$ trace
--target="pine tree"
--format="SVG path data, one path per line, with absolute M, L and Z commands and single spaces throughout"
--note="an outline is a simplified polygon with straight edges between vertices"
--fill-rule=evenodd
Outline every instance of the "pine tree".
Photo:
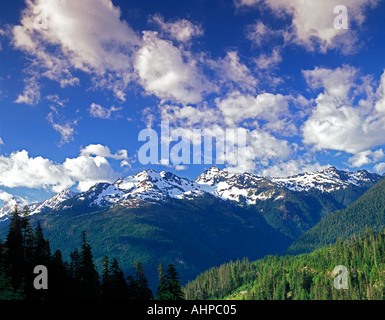
M 60 250 L 56 250 L 52 257 L 51 262 L 49 266 L 49 292 L 48 290 L 50 300 L 58 300 L 67 299 L 71 298 L 72 290 L 70 274 L 62 258 L 62 254 Z
M 111 284 L 111 279 L 109 267 L 109 260 L 107 255 L 104 255 L 102 259 L 102 285 L 101 283 L 102 289 L 102 298 L 106 300 L 111 298 L 111 289 L 112 291 Z
M 113 258 L 110 269 L 110 277 L 112 290 L 112 294 L 111 298 L 117 300 L 117 299 L 122 300 L 129 298 L 128 293 L 129 293 L 128 286 L 125 280 L 123 271 L 120 267 L 116 258 Z
M 100 297 L 100 290 L 99 275 L 97 271 L 93 261 L 93 257 L 91 247 L 87 240 L 85 231 L 83 231 L 82 236 L 82 243 L 80 255 L 79 268 L 79 274 L 81 291 L 85 299 L 96 299 Z
M 6 247 L 6 260 L 11 269 L 11 273 L 12 283 L 13 288 L 19 288 L 25 280 L 23 282 L 25 267 L 23 241 L 22 226 L 20 214 L 17 206 L 15 206 L 9 227 L 5 245 Z
M 168 296 L 168 300 L 184 300 L 184 294 L 181 287 L 179 280 L 179 277 L 174 265 L 173 264 L 169 264 L 167 268 L 166 274 L 165 277 L 165 285 L 166 289 L 162 296 Z
M 44 238 L 44 236 L 42 228 L 40 223 L 39 220 L 35 228 L 34 237 L 34 246 L 33 244 L 34 250 L 34 264 L 37 265 L 43 265 L 47 266 L 49 264 L 50 260 L 50 248 L 49 241 Z
M 165 274 L 162 264 L 161 263 L 158 267 L 158 279 L 159 283 L 157 287 L 157 291 L 156 298 L 158 300 L 167 300 L 169 299 L 169 295 L 167 295 L 167 289 L 166 284 L 167 286 Z
M 153 298 L 153 294 L 149 288 L 149 283 L 146 277 L 145 276 L 143 267 L 141 262 L 135 262 L 134 266 L 135 270 L 135 280 L 137 288 L 137 294 L 136 299 L 141 300 L 148 300 Z

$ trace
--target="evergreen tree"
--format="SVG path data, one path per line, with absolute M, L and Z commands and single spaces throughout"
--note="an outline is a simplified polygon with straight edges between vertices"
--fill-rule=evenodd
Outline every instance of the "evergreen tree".
M 158 267 L 158 282 L 156 298 L 158 300 L 168 300 L 167 290 L 166 286 L 166 282 L 165 273 L 162 265 L 161 263 Z
M 33 245 L 34 249 L 34 264 L 37 265 L 43 265 L 47 266 L 49 264 L 50 260 L 50 254 L 51 256 L 49 241 L 44 238 L 44 236 L 42 228 L 40 223 L 39 220 L 35 228 Z
M 143 267 L 141 262 L 135 262 L 134 266 L 135 270 L 135 280 L 137 293 L 136 298 L 138 300 L 148 300 L 153 298 L 153 295 L 149 287 L 149 283 L 146 277 L 145 276 Z
M 72 298 L 72 286 L 69 268 L 68 269 L 63 261 L 62 254 L 60 250 L 56 250 L 52 257 L 51 262 L 49 268 L 49 300 L 59 300 Z
M 6 262 L 10 267 L 11 271 L 10 275 L 12 279 L 12 284 L 13 288 L 20 288 L 23 282 L 25 267 L 24 253 L 23 242 L 22 225 L 21 220 L 20 213 L 17 206 L 15 206 L 10 223 L 5 245 L 6 247 Z
M 100 297 L 100 288 L 99 275 L 94 264 L 93 259 L 92 250 L 90 245 L 87 240 L 85 231 L 83 231 L 82 236 L 82 243 L 80 255 L 79 268 L 79 279 L 80 289 L 84 299 L 96 299 Z
M 160 298 L 164 300 L 184 300 L 184 294 L 181 287 L 179 280 L 179 277 L 174 265 L 173 264 L 169 264 L 167 268 L 166 275 L 165 275 L 163 280 L 162 281 L 163 283 Z
M 111 298 L 117 300 L 117 299 L 121 300 L 126 299 L 129 297 L 129 293 L 128 286 L 125 280 L 123 271 L 121 269 L 116 258 L 113 258 L 113 260 L 110 269 L 110 278 L 111 282 L 112 292 Z
M 111 279 L 109 267 L 109 261 L 108 256 L 104 255 L 102 261 L 102 282 L 101 286 L 102 292 L 102 298 L 105 299 L 110 299 L 112 294 L 111 291 L 112 290 L 111 286 Z

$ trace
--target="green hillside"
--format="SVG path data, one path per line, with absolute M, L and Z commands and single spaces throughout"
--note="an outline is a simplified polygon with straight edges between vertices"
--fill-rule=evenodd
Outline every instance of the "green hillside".
M 68 261 L 70 252 L 79 245 L 79 239 L 82 231 L 86 231 L 89 241 L 92 246 L 95 262 L 100 271 L 103 256 L 116 257 L 125 274 L 132 274 L 132 266 L 136 261 L 140 261 L 153 288 L 158 282 L 157 268 L 160 263 L 164 265 L 175 263 L 181 282 L 185 283 L 201 272 L 213 266 L 247 255 L 256 259 L 272 253 L 283 253 L 292 241 L 267 224 L 261 215 L 212 196 L 208 196 L 193 200 L 170 200 L 166 202 L 155 203 L 131 209 L 118 206 L 108 209 L 93 212 L 82 210 L 52 211 L 31 216 L 31 224 L 34 225 L 39 220 L 49 241 L 52 250 L 60 249 L 64 260 Z M 0 239 L 5 239 L 7 227 L 3 227 Z
M 351 205 L 345 209 L 332 212 L 328 214 L 317 224 L 311 229 L 302 235 L 291 245 L 287 251 L 288 254 L 295 254 L 311 252 L 320 247 L 334 242 L 340 237 L 344 239 L 352 235 L 365 231 L 367 227 L 371 227 L 375 231 L 382 230 L 385 226 L 385 179 L 382 179 L 370 189 L 361 197 Z
M 76 197 L 62 202 L 56 210 L 40 212 L 31 216 L 31 224 L 35 225 L 40 222 L 53 250 L 60 249 L 65 260 L 69 261 L 71 251 L 79 246 L 79 237 L 85 230 L 92 246 L 96 265 L 100 272 L 104 255 L 117 258 L 125 274 L 132 274 L 134 262 L 138 261 L 142 263 L 153 289 L 158 280 L 157 269 L 159 264 L 166 265 L 175 264 L 183 284 L 197 276 L 200 272 L 229 261 L 247 256 L 251 259 L 258 259 L 270 254 L 283 254 L 291 243 L 321 220 L 328 212 L 342 208 L 363 193 L 367 188 L 350 187 L 331 193 L 324 193 L 320 191 L 296 192 L 283 188 L 274 190 L 278 196 L 258 201 L 253 205 L 222 200 L 209 194 L 191 199 L 171 199 L 129 207 L 117 205 L 113 206 L 90 206 L 100 190 L 90 190 L 91 198 L 84 196 L 81 202 Z M 0 227 L 0 239 L 6 239 L 7 223 L 3 223 Z M 100 184 L 94 188 L 102 188 L 104 184 Z
M 199 299 L 210 299 L 283 300 L 381 300 L 385 299 L 385 230 L 375 234 L 369 229 L 366 233 L 354 236 L 344 241 L 338 241 L 332 246 L 326 246 L 312 253 L 294 256 L 268 256 L 260 260 L 252 262 L 246 259 L 224 264 L 217 268 L 212 268 L 201 274 L 194 280 L 188 283 L 184 289 L 186 299 L 194 300 Z M 335 268 L 340 265 L 345 266 L 347 271 L 347 289 L 336 289 L 334 285 L 338 273 L 334 273 Z

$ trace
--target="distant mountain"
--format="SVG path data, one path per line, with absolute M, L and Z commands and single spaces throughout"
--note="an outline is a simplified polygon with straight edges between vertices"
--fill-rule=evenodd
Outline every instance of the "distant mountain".
M 43 202 L 30 206 L 32 223 L 40 221 L 53 249 L 60 249 L 68 260 L 70 251 L 79 245 L 81 231 L 86 230 L 93 249 L 96 261 L 100 263 L 104 254 L 118 259 L 125 273 L 129 273 L 134 262 L 141 261 L 149 274 L 149 278 L 156 282 L 156 268 L 159 263 L 166 265 L 172 262 L 176 264 L 183 280 L 187 280 L 209 267 L 246 256 L 256 259 L 268 254 L 283 253 L 295 239 L 318 223 L 327 213 L 344 208 L 359 198 L 368 189 L 382 177 L 365 171 L 349 172 L 330 168 L 317 172 L 303 174 L 286 178 L 260 177 L 250 173 L 237 174 L 213 167 L 204 172 L 194 181 L 163 171 L 145 170 L 134 175 L 123 177 L 112 183 L 97 183 L 85 192 L 77 193 L 66 190 Z M 0 238 L 5 239 L 6 228 L 13 206 L 7 205 L 2 209 L 0 217 Z
M 2 208 L 0 208 L 0 223 L 4 221 L 8 220 L 11 215 L 12 211 L 14 210 L 15 206 L 20 207 L 24 206 L 23 205 L 21 201 L 17 198 L 14 196 L 12 196 L 12 197 L 6 200 Z
M 57 209 L 59 204 L 66 200 L 73 198 L 77 193 L 67 189 L 65 189 L 52 197 L 42 202 L 29 205 L 30 214 L 34 214 L 49 210 L 53 210 Z M 13 196 L 11 199 L 5 202 L 3 206 L 0 210 L 0 223 L 8 220 L 11 216 L 16 204 L 21 211 L 24 205 L 20 200 Z
M 131 176 L 119 178 L 115 183 L 98 183 L 85 192 L 79 194 L 66 189 L 44 202 L 31 204 L 30 209 L 32 214 L 47 210 L 58 210 L 63 208 L 62 203 L 68 199 L 72 199 L 91 208 L 106 207 L 118 204 L 126 206 L 136 205 L 141 202 L 161 201 L 169 198 L 182 199 L 190 199 L 201 196 L 207 193 L 225 200 L 229 200 L 248 205 L 255 204 L 259 201 L 284 199 L 286 192 L 291 191 L 305 193 L 317 191 L 327 194 L 337 193 L 350 188 L 367 189 L 375 183 L 380 180 L 381 176 L 364 170 L 353 172 L 338 170 L 334 167 L 315 172 L 301 174 L 284 178 L 278 178 L 260 177 L 251 173 L 235 174 L 214 166 L 201 174 L 194 182 L 166 171 L 158 172 L 150 169 Z M 0 217 L 6 218 L 10 216 L 15 204 L 21 206 L 21 202 L 14 197 L 0 209 Z
M 375 231 L 379 231 L 385 228 L 385 179 L 382 179 L 371 188 L 361 197 L 356 201 L 345 209 L 331 212 L 325 216 L 322 220 L 311 229 L 299 237 L 289 248 L 287 252 L 293 254 L 311 252 L 320 247 L 334 242 L 340 238 L 344 239 L 353 235 L 365 232 L 368 227 L 372 228 Z
M 283 178 L 273 178 L 272 181 L 293 191 L 307 191 L 314 189 L 329 193 L 334 191 L 348 188 L 352 186 L 363 187 L 369 187 L 379 180 L 381 176 L 377 174 L 369 172 L 365 170 L 361 170 L 354 172 L 339 170 L 334 167 L 330 167 L 321 171 L 299 174 L 294 176 Z

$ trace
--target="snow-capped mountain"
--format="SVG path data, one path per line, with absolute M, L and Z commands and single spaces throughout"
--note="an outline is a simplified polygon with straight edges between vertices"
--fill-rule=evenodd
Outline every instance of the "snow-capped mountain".
M 4 202 L 4 204 L 2 208 L 0 208 L 0 222 L 4 220 L 8 219 L 8 218 L 12 212 L 14 210 L 15 206 L 22 207 L 22 202 L 14 196 L 11 196 L 13 197 Z
M 236 174 L 230 173 L 226 170 L 220 170 L 216 167 L 212 167 L 200 175 L 194 182 L 211 186 L 211 193 L 226 200 L 241 201 L 241 198 L 245 200 L 247 204 L 255 204 L 257 200 L 265 200 L 273 197 L 274 196 L 279 197 L 280 191 L 276 184 L 267 179 L 250 173 Z
M 68 189 L 64 189 L 64 190 L 55 195 L 44 202 L 31 205 L 30 208 L 31 214 L 33 214 L 47 210 L 50 210 L 55 208 L 61 203 L 66 200 L 73 198 L 77 193 L 72 191 Z
M 195 197 L 209 191 L 210 187 L 205 185 L 201 185 L 185 178 L 179 177 L 172 173 L 164 171 L 159 172 L 149 169 L 134 175 L 118 179 L 115 183 L 111 184 L 107 183 L 99 183 L 95 185 L 87 191 L 79 194 L 73 198 L 76 201 L 86 201 L 90 207 L 101 207 L 110 206 L 118 203 L 125 206 L 136 206 L 143 201 L 147 202 L 160 201 L 169 197 L 178 199 Z
M 52 197 L 48 199 L 43 202 L 30 204 L 29 206 L 30 214 L 35 214 L 47 210 L 51 210 L 56 208 L 60 203 L 73 197 L 78 194 L 68 189 L 65 189 Z M 3 207 L 0 210 L 0 222 L 7 219 L 11 216 L 16 204 L 21 211 L 24 205 L 20 200 L 13 196 L 11 199 L 5 202 Z
M 272 178 L 271 180 L 279 185 L 287 188 L 293 191 L 308 191 L 313 188 L 325 192 L 330 192 L 346 188 L 350 186 L 354 186 L 361 187 L 373 184 L 377 182 L 381 179 L 381 176 L 377 174 L 371 173 L 365 170 L 361 170 L 354 172 L 339 170 L 334 167 L 330 167 L 320 171 L 300 174 L 284 178 Z
M 200 175 L 195 181 L 200 184 L 206 184 L 213 187 L 213 192 L 223 198 L 238 201 L 243 197 L 247 204 L 255 204 L 257 200 L 265 200 L 273 198 L 277 200 L 285 196 L 283 188 L 293 191 L 303 192 L 313 189 L 328 193 L 351 186 L 363 187 L 372 185 L 381 179 L 380 175 L 361 170 L 353 172 L 338 170 L 334 167 L 330 167 L 326 169 L 315 172 L 305 173 L 283 178 L 260 177 L 251 173 L 235 174 L 230 173 L 226 170 L 220 170 L 216 167 L 212 167 Z
M 321 171 L 300 174 L 284 178 L 275 178 L 261 177 L 251 173 L 236 174 L 214 166 L 204 172 L 193 181 L 165 171 L 159 172 L 149 169 L 130 176 L 120 178 L 114 183 L 97 183 L 87 191 L 78 194 L 66 189 L 44 202 L 30 205 L 30 210 L 32 214 L 47 210 L 66 209 L 79 203 L 85 204 L 89 207 L 108 207 L 117 204 L 128 207 L 135 207 L 147 202 L 161 201 L 168 198 L 183 199 L 189 199 L 206 194 L 210 194 L 221 199 L 251 204 L 268 199 L 278 200 L 283 199 L 288 191 L 305 192 L 312 189 L 327 193 L 353 186 L 360 187 L 368 187 L 380 180 L 382 176 L 362 170 L 355 172 L 349 172 L 330 167 Z M 19 204 L 15 198 L 0 209 L 0 219 L 10 216 L 15 204 Z M 64 200 L 74 199 L 70 205 Z

